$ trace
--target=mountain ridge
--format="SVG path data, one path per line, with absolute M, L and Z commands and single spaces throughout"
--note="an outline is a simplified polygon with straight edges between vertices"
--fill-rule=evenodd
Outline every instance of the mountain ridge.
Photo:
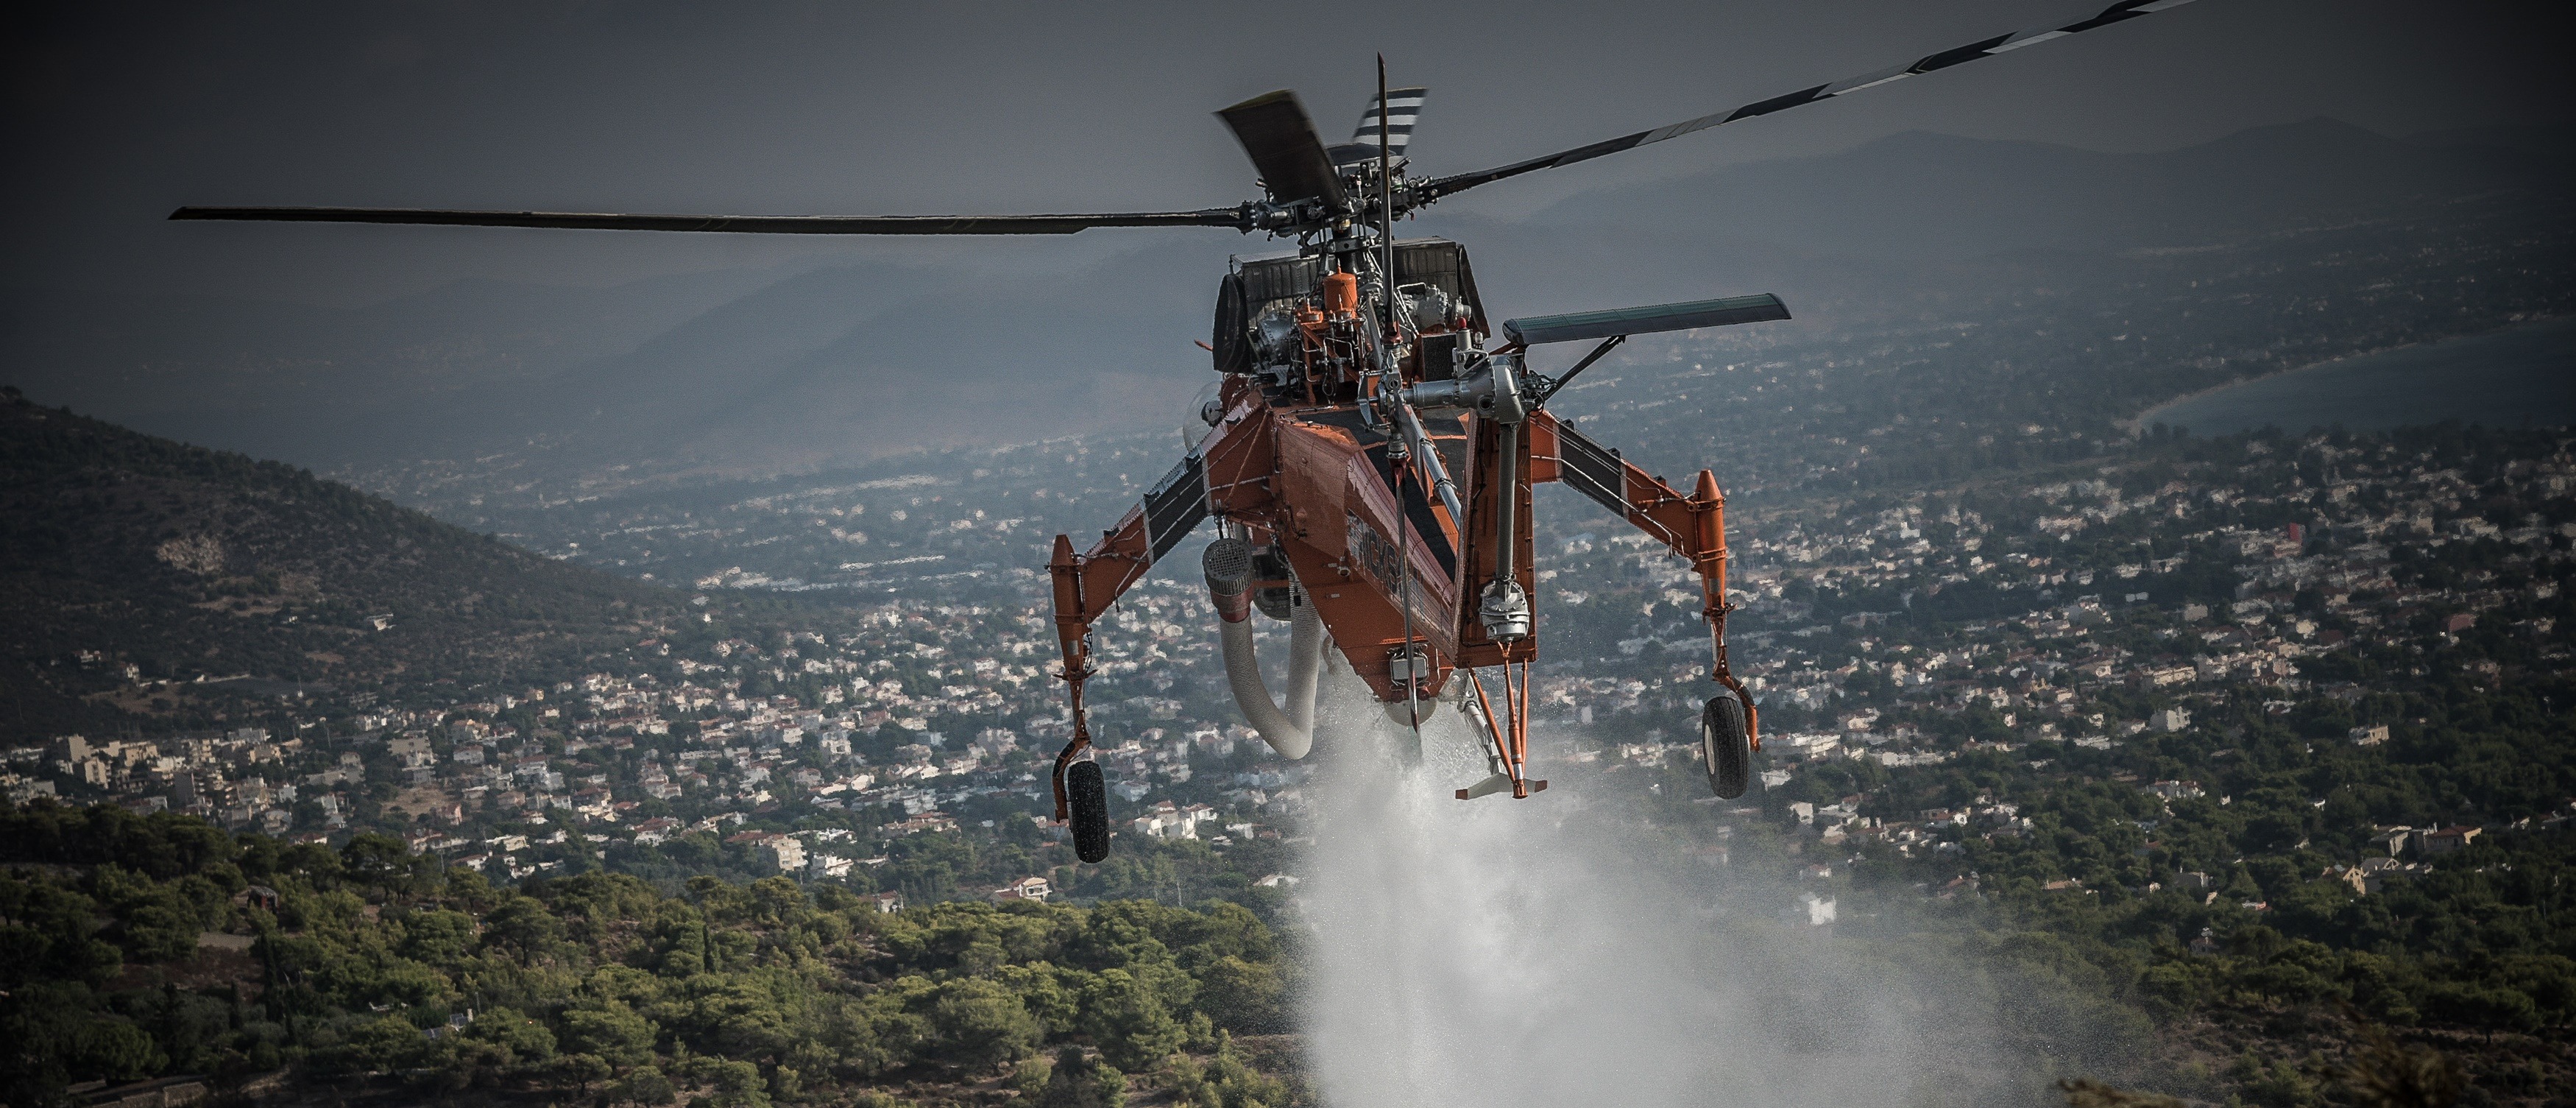
M 13 707 L 0 725 L 23 736 L 212 722 L 255 709 L 238 695 L 325 686 L 347 693 L 438 680 L 533 683 L 563 679 L 587 658 L 634 647 L 638 637 L 679 618 L 682 598 L 662 588 L 532 554 L 282 463 L 178 443 L 30 402 L 13 387 L 0 390 L 0 519 L 0 605 L 12 632 L 0 650 L 0 693 Z M 200 678 L 252 678 L 241 688 L 207 687 Z
M 1765 215 L 1761 236 L 1798 244 L 1809 251 L 1918 260 L 1970 257 L 2030 246 L 2109 252 L 2142 247 L 2202 245 L 2313 216 L 2403 205 L 2423 199 L 2543 181 L 2513 157 L 2463 158 L 2435 146 L 2394 139 L 2327 117 L 2253 129 L 2198 145 L 2154 153 L 2105 153 L 2045 143 L 1973 139 L 1912 130 L 1831 154 L 1749 163 L 1652 183 L 1586 191 L 1535 213 L 1527 222 L 1538 227 L 1645 221 L 1680 233 L 1716 230 L 1709 198 Z

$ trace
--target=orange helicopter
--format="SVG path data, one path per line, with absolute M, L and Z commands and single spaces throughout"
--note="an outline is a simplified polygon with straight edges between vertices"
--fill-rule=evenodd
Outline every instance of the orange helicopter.
M 1723 492 L 1705 468 L 1685 493 L 1561 422 L 1544 408 L 1555 392 L 1633 335 L 1788 319 L 1786 306 L 1769 294 L 1504 320 L 1498 342 L 1463 246 L 1440 238 L 1396 240 L 1393 220 L 1467 189 L 1809 104 L 2177 7 L 2191 0 L 2120 0 L 2088 18 L 2001 34 L 1895 66 L 1676 123 L 1477 172 L 1414 179 L 1405 153 L 1425 90 L 1386 88 L 1385 68 L 1352 141 L 1327 147 L 1293 92 L 1271 92 L 1217 112 L 1258 169 L 1263 199 L 1196 211 L 984 216 L 723 216 L 293 207 L 180 207 L 171 219 L 379 223 L 749 233 L 900 235 L 1068 234 L 1095 227 L 1219 227 L 1295 240 L 1293 255 L 1234 263 L 1220 281 L 1209 350 L 1220 378 L 1184 458 L 1098 541 L 1081 551 L 1059 534 L 1048 567 L 1075 733 L 1053 763 L 1055 810 L 1085 862 L 1106 857 L 1110 833 L 1104 777 L 1093 759 L 1084 702 L 1094 621 L 1211 516 L 1219 533 L 1202 554 L 1230 688 L 1250 725 L 1284 758 L 1302 758 L 1311 747 L 1317 687 L 1330 651 L 1416 734 L 1437 703 L 1455 704 L 1480 735 L 1491 774 L 1454 795 L 1528 797 L 1548 784 L 1526 776 L 1531 665 L 1537 660 L 1530 488 L 1552 480 L 1570 485 L 1689 562 L 1700 579 L 1716 691 L 1700 714 L 1702 766 L 1717 797 L 1741 796 L 1759 743 L 1755 702 L 1729 670 Z M 1253 612 L 1291 624 L 1284 706 L 1266 687 L 1253 649 Z M 1560 375 L 1533 370 L 1526 357 L 1537 346 L 1586 341 L 1598 344 Z

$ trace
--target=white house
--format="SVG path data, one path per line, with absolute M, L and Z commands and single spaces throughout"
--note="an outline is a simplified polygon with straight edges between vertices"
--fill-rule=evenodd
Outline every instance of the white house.
M 726 843 L 748 845 L 757 859 L 763 857 L 774 865 L 776 872 L 789 875 L 807 867 L 808 856 L 803 843 L 786 835 L 760 831 L 746 831 L 727 838 Z
M 1051 894 L 1051 885 L 1045 877 L 1029 876 L 1014 881 L 992 891 L 991 896 L 995 901 L 1024 900 L 1044 902 Z

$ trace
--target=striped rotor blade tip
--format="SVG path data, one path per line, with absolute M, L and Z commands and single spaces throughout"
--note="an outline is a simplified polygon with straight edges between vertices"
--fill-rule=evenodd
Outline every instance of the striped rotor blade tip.
M 1421 87 L 1388 90 L 1383 106 L 1373 95 L 1355 131 L 1352 142 L 1374 149 L 1378 143 L 1381 113 L 1384 117 L 1388 151 L 1390 155 L 1401 154 L 1408 144 L 1427 90 Z
M 1578 163 L 1745 119 L 1754 118 L 1896 82 L 2179 7 L 2193 0 L 2115 0 L 2096 14 L 2069 22 L 2042 25 L 1990 37 L 1922 57 L 1912 62 L 1790 92 L 1723 111 L 1481 171 L 1451 175 L 1426 182 L 1428 193 L 1436 197 L 1535 171 Z

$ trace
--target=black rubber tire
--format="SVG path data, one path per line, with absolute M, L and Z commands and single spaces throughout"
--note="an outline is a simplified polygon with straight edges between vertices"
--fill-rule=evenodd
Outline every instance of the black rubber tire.
M 1704 709 L 1701 725 L 1704 764 L 1712 792 L 1719 798 L 1734 799 L 1743 795 L 1749 786 L 1751 758 L 1750 737 L 1745 708 L 1733 693 L 1709 699 Z
M 1078 859 L 1087 863 L 1099 863 L 1109 854 L 1110 828 L 1106 802 L 1107 794 L 1103 772 L 1096 761 L 1073 762 L 1067 769 L 1066 782 L 1072 838 Z

